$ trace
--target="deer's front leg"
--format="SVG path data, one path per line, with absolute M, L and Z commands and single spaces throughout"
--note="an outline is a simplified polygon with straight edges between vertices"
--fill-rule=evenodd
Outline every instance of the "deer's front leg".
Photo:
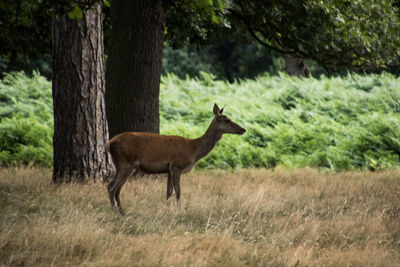
M 180 195 L 180 180 L 181 172 L 180 170 L 176 168 L 172 168 L 171 171 L 171 173 L 172 181 L 176 196 L 176 200 L 179 205 Z
M 173 189 L 173 184 L 171 172 L 170 170 L 168 173 L 167 189 L 166 198 L 167 200 L 171 197 Z

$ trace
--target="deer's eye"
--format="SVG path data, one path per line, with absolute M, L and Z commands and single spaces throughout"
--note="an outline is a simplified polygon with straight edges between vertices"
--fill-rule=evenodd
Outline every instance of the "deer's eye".
M 228 123 L 229 123 L 229 119 L 225 119 L 225 122 Z

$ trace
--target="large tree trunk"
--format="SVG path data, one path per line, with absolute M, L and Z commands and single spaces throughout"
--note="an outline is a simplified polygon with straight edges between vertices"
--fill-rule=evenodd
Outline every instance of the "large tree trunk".
M 111 22 L 112 28 L 110 38 L 110 49 L 108 55 L 106 77 L 107 81 L 106 100 L 107 115 L 109 127 L 110 137 L 125 131 L 159 132 L 159 94 L 165 18 L 164 12 L 161 1 L 123 0 L 112 0 L 111 5 Z
M 82 181 L 87 178 L 100 179 L 107 177 L 111 166 L 105 147 L 108 137 L 108 132 L 104 101 L 105 90 L 102 18 L 101 7 L 98 3 L 90 10 L 84 11 L 81 19 L 69 19 L 66 10 L 57 10 L 54 15 L 53 24 L 53 82 L 52 86 L 54 115 L 54 135 L 53 139 L 54 155 L 53 182 Z

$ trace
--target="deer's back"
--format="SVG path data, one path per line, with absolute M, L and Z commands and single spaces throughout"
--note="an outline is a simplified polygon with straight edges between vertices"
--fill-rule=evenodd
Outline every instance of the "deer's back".
M 128 162 L 132 164 L 139 163 L 142 169 L 147 172 L 167 172 L 170 164 L 179 165 L 183 165 L 190 164 L 194 159 L 194 145 L 191 139 L 179 136 L 168 136 L 151 133 L 133 132 L 127 132 L 114 136 L 108 143 L 109 150 L 113 158 L 114 162 Z

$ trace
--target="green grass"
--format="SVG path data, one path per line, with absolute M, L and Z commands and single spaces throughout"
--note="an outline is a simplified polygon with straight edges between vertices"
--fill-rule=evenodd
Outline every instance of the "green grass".
M 221 81 L 216 81 L 211 75 L 203 73 L 200 79 L 180 79 L 173 75 L 163 76 L 161 85 L 160 106 L 161 133 L 196 138 L 204 133 L 212 119 L 212 108 L 215 102 L 221 106 L 226 106 L 225 113 L 248 130 L 244 136 L 225 136 L 210 155 L 199 162 L 196 168 L 205 169 L 236 169 L 252 167 L 276 168 L 280 166 L 289 169 L 310 167 L 333 171 L 352 170 L 381 170 L 398 169 L 400 165 L 400 84 L 398 78 L 389 74 L 310 79 L 294 78 L 285 75 L 275 76 L 265 75 L 253 80 L 241 80 L 231 84 Z M 51 84 L 36 73 L 31 79 L 21 73 L 7 74 L 0 85 L 0 165 L 7 166 L 11 165 L 28 164 L 51 166 L 52 160 L 52 123 Z
M 83 265 L 106 266 L 220 266 L 332 266 L 398 266 L 400 259 L 400 171 L 370 172 L 348 172 L 323 174 L 314 170 L 244 170 L 236 172 L 210 171 L 195 171 L 183 176 L 181 181 L 182 195 L 180 208 L 172 199 L 167 206 L 165 201 L 166 177 L 155 179 L 146 176 L 140 179 L 127 181 L 122 190 L 121 200 L 127 214 L 125 218 L 111 211 L 105 184 L 89 182 L 83 185 L 71 184 L 54 185 L 51 180 L 51 169 L 0 169 L 0 266 L 70 266 Z

